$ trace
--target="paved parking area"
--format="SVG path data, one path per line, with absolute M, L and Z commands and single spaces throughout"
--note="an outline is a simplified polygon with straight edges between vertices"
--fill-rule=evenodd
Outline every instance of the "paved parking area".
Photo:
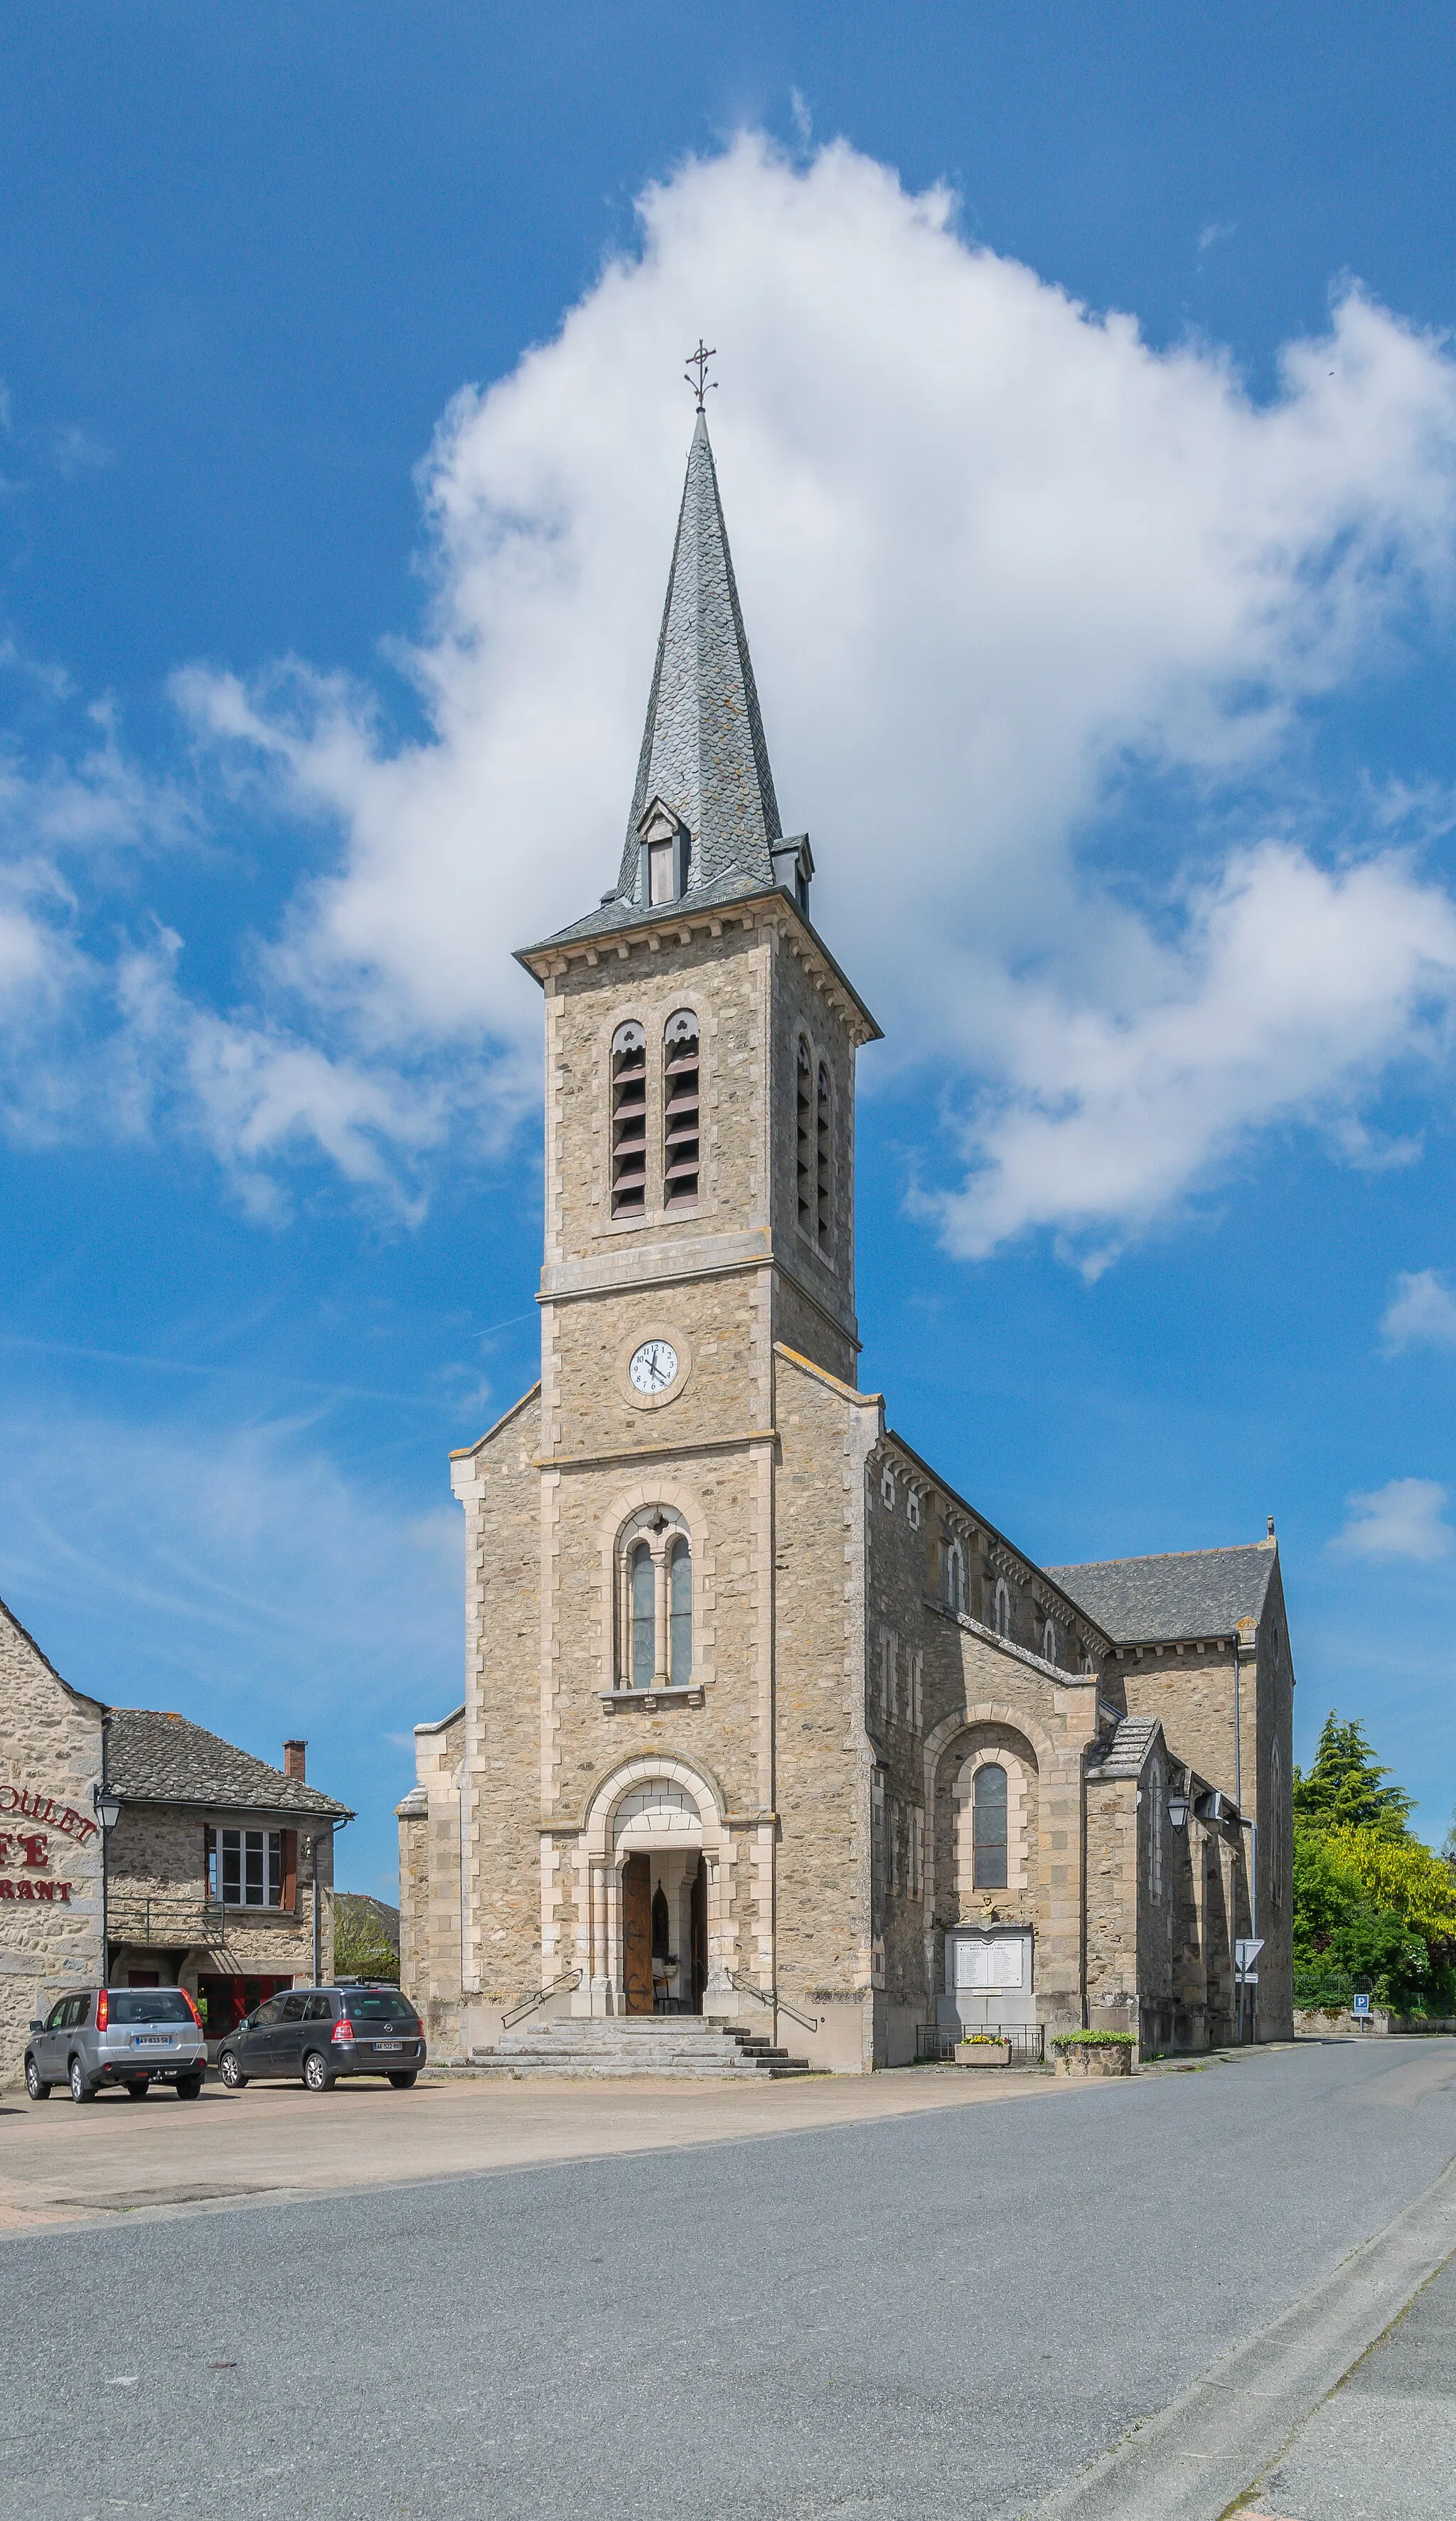
M 255 2199 L 293 2197 L 486 2173 L 561 2161 L 755 2137 L 1067 2092 L 1047 2073 L 976 2074 L 946 2066 L 863 2078 L 752 2083 L 745 2087 L 644 2080 L 601 2086 L 582 2083 L 423 2082 L 406 2093 L 366 2079 L 340 2082 L 328 2094 L 310 2095 L 294 2084 L 252 2084 L 240 2095 L 227 2095 L 212 2078 L 193 2104 L 157 2090 L 142 2105 L 112 2092 L 79 2109 L 58 2093 L 39 2105 L 15 2092 L 0 2099 L 0 2231 Z

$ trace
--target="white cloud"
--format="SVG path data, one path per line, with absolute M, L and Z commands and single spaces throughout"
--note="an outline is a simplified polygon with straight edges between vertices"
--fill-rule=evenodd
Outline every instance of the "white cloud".
M 1351 1494 L 1346 1503 L 1354 1510 L 1344 1530 L 1329 1545 L 1341 1555 L 1373 1560 L 1431 1562 L 1449 1553 L 1456 1534 L 1441 1518 L 1447 1491 L 1438 1483 L 1416 1478 L 1394 1479 L 1374 1492 Z
M 1068 1239 L 1090 1266 L 1183 1201 L 1272 1125 L 1318 1126 L 1346 1161 L 1411 1161 L 1419 1142 L 1381 1132 L 1382 1088 L 1443 1056 L 1456 979 L 1456 912 L 1413 851 L 1444 837 L 1425 789 L 1327 802 L 1311 784 L 1305 717 L 1400 659 L 1451 602 L 1456 552 L 1456 369 L 1441 346 L 1350 289 L 1321 340 L 1291 344 L 1264 404 L 1206 344 L 1153 350 L 1126 315 L 1097 316 L 1023 266 L 960 239 L 947 194 L 907 195 L 890 172 L 841 144 L 793 164 L 751 136 L 645 195 L 640 252 L 611 261 L 555 337 L 489 390 L 457 394 L 421 471 L 432 594 L 423 637 L 394 658 L 415 680 L 429 733 L 397 741 L 380 697 L 294 663 L 252 682 L 193 668 L 176 677 L 178 703 L 234 786 L 334 837 L 333 868 L 304 882 L 226 1011 L 144 991 L 122 1014 L 139 1093 L 161 1071 L 172 1110 L 253 1188 L 300 1149 L 408 1202 L 451 1130 L 516 1118 L 536 1059 L 540 1002 L 509 951 L 588 908 L 616 869 L 690 419 L 680 363 L 706 308 L 722 362 L 712 420 L 738 569 L 785 817 L 815 830 L 817 919 L 890 1031 L 867 1077 L 933 1077 L 958 1171 L 935 1170 L 945 1238 L 970 1255 L 1040 1226 Z
M 1456 1298 L 1435 1269 L 1397 1273 L 1392 1296 L 1381 1323 L 1383 1342 L 1388 1352 L 1399 1352 L 1413 1347 L 1427 1346 L 1456 1351 Z
M 347 1006 L 373 1046 L 484 1032 L 530 1049 L 539 1010 L 505 950 L 589 907 L 616 865 L 689 419 L 678 370 L 700 307 L 711 307 L 726 387 L 712 426 L 783 807 L 817 833 L 819 919 L 891 1030 L 890 1060 L 949 1059 L 968 1178 L 943 1206 L 948 1237 L 972 1253 L 1041 1222 L 1106 1247 L 1160 1213 L 1274 1121 L 1317 1121 L 1377 1162 L 1361 1117 L 1392 1064 L 1436 1050 L 1456 980 L 1456 922 L 1446 896 L 1393 848 L 1330 865 L 1301 828 L 1218 849 L 1205 810 L 1246 779 L 1292 780 L 1302 710 L 1389 661 L 1424 605 L 1448 601 L 1456 528 L 1456 377 L 1440 348 L 1351 291 L 1323 340 L 1289 346 L 1276 398 L 1256 406 L 1220 355 L 1193 344 L 1156 353 L 1125 316 L 1099 319 L 1023 267 L 958 239 L 945 194 L 908 197 L 886 170 L 840 145 L 796 168 L 751 138 L 647 194 L 641 255 L 612 263 L 552 341 L 490 391 L 456 397 L 422 475 L 436 592 L 430 632 L 407 660 L 432 719 L 428 741 L 390 746 L 367 698 L 298 670 L 255 688 L 195 672 L 178 685 L 194 723 L 255 761 L 290 809 L 334 817 L 343 842 L 338 872 L 301 890 L 273 972 L 316 1006 Z M 1129 772 L 1161 785 L 1160 822 L 1177 838 L 1152 864 L 1107 864 L 1111 793 Z

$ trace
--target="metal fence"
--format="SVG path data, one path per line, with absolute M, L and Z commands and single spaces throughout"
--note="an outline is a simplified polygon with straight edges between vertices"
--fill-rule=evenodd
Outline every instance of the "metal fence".
M 936 2023 L 918 2025 L 916 2037 L 916 2062 L 944 2062 L 953 2060 L 956 2044 L 969 2036 L 1002 2040 L 1009 2044 L 1013 2064 L 1038 2064 L 1045 2061 L 1045 2028 L 1038 2024 L 1000 2025 L 992 2023 L 977 2025 L 971 2033 L 958 2024 L 946 2025 Z

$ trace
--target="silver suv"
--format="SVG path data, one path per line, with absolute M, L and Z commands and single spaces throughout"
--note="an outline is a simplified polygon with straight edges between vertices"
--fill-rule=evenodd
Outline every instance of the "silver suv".
M 31 2021 L 24 2058 L 25 2086 L 32 2101 L 45 2100 L 56 2084 L 68 2083 L 74 2102 L 88 2102 L 110 2085 L 124 2088 L 131 2099 L 144 2100 L 154 2083 L 172 2083 L 182 2100 L 196 2099 L 202 2092 L 206 2060 L 205 2036 L 192 1999 L 179 1987 L 89 1989 L 61 1998 L 44 2020 Z

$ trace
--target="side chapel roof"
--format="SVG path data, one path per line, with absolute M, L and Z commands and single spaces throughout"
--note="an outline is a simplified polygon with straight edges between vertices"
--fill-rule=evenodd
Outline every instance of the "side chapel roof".
M 1273 1537 L 1251 1544 L 1051 1568 L 1044 1570 L 1120 1645 L 1167 1643 L 1229 1635 L 1246 1619 L 1258 1623 L 1277 1561 L 1277 1545 Z
M 1106 1740 L 1089 1750 L 1086 1774 L 1090 1780 L 1128 1779 L 1139 1777 L 1155 1739 L 1162 1732 L 1159 1719 L 1123 1717 Z

